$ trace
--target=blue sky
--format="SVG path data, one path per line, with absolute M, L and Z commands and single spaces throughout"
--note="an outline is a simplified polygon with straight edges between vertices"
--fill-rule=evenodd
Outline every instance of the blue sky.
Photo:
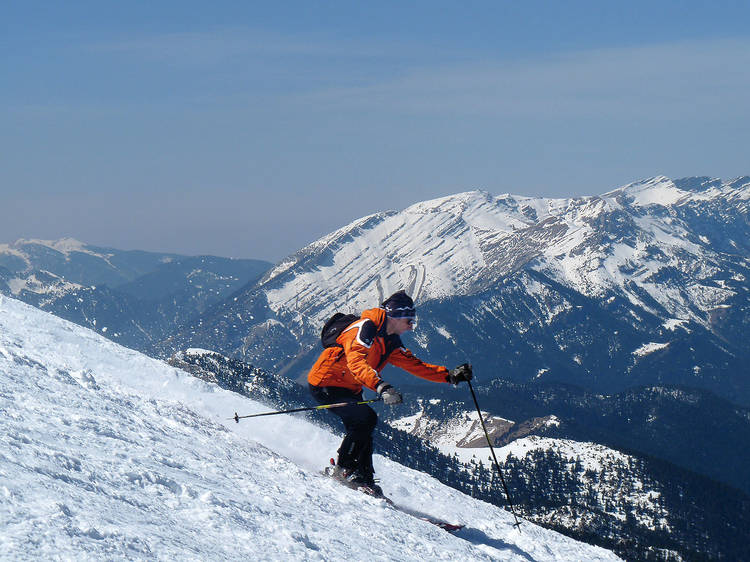
M 597 194 L 652 175 L 733 177 L 749 174 L 750 4 L 746 2 L 263 2 L 99 2 L 9 2 L 0 19 L 0 244 L 20 238 L 75 237 L 89 243 L 111 247 L 277 260 L 358 217 L 469 189 L 552 197 Z

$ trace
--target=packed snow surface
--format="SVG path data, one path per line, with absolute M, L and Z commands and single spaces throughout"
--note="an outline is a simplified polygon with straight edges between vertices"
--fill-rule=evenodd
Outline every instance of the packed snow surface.
M 0 300 L 0 560 L 473 560 L 616 560 L 614 554 L 524 522 L 520 532 L 514 529 L 512 516 L 503 509 L 469 498 L 425 475 L 376 456 L 376 469 L 386 493 L 402 505 L 467 526 L 454 535 L 417 518 L 392 509 L 384 502 L 344 487 L 318 474 L 330 454 L 336 449 L 339 438 L 303 418 L 284 414 L 236 423 L 229 418 L 237 411 L 243 414 L 267 411 L 268 407 L 215 386 L 107 340 L 97 334 L 4 296 Z

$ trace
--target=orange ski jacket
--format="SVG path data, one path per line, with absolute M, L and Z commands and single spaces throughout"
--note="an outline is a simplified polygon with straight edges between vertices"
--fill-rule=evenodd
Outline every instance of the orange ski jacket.
M 447 367 L 428 364 L 420 360 L 404 347 L 398 335 L 386 333 L 386 312 L 381 307 L 363 311 L 360 319 L 346 327 L 335 341 L 343 347 L 329 347 L 324 350 L 308 374 L 308 382 L 315 386 L 330 386 L 347 388 L 355 392 L 361 392 L 363 385 L 374 391 L 382 381 L 379 374 L 386 364 L 390 363 L 416 376 L 435 382 L 447 382 L 448 371 Z

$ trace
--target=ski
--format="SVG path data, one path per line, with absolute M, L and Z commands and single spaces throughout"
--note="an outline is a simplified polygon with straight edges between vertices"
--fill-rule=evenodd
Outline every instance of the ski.
M 401 512 L 432 524 L 448 532 L 453 533 L 459 531 L 466 526 L 463 524 L 456 524 L 445 521 L 395 503 L 389 498 L 385 498 L 388 504 L 395 509 Z
M 378 485 L 376 488 L 349 481 L 341 477 L 335 468 L 335 461 L 331 459 L 330 465 L 323 470 L 322 474 L 332 479 L 349 488 L 382 500 L 390 507 L 396 510 L 416 518 L 434 525 L 450 533 L 454 533 L 463 529 L 465 525 L 451 523 L 398 504 L 388 497 L 384 495 Z

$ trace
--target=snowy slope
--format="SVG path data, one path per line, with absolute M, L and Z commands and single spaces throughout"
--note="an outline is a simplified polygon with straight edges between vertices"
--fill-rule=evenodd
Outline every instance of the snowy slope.
M 227 419 L 235 411 L 246 413 L 266 410 L 263 406 L 221 389 L 6 296 L 0 298 L 0 560 L 46 559 L 83 560 L 121 559 L 198 560 L 327 560 L 345 558 L 355 560 L 614 560 L 615 555 L 526 523 L 518 534 L 508 512 L 469 498 L 423 475 L 378 457 L 375 465 L 387 493 L 405 505 L 468 525 L 455 536 L 317 475 L 323 460 L 337 446 L 337 437 L 293 415 L 236 423 Z

